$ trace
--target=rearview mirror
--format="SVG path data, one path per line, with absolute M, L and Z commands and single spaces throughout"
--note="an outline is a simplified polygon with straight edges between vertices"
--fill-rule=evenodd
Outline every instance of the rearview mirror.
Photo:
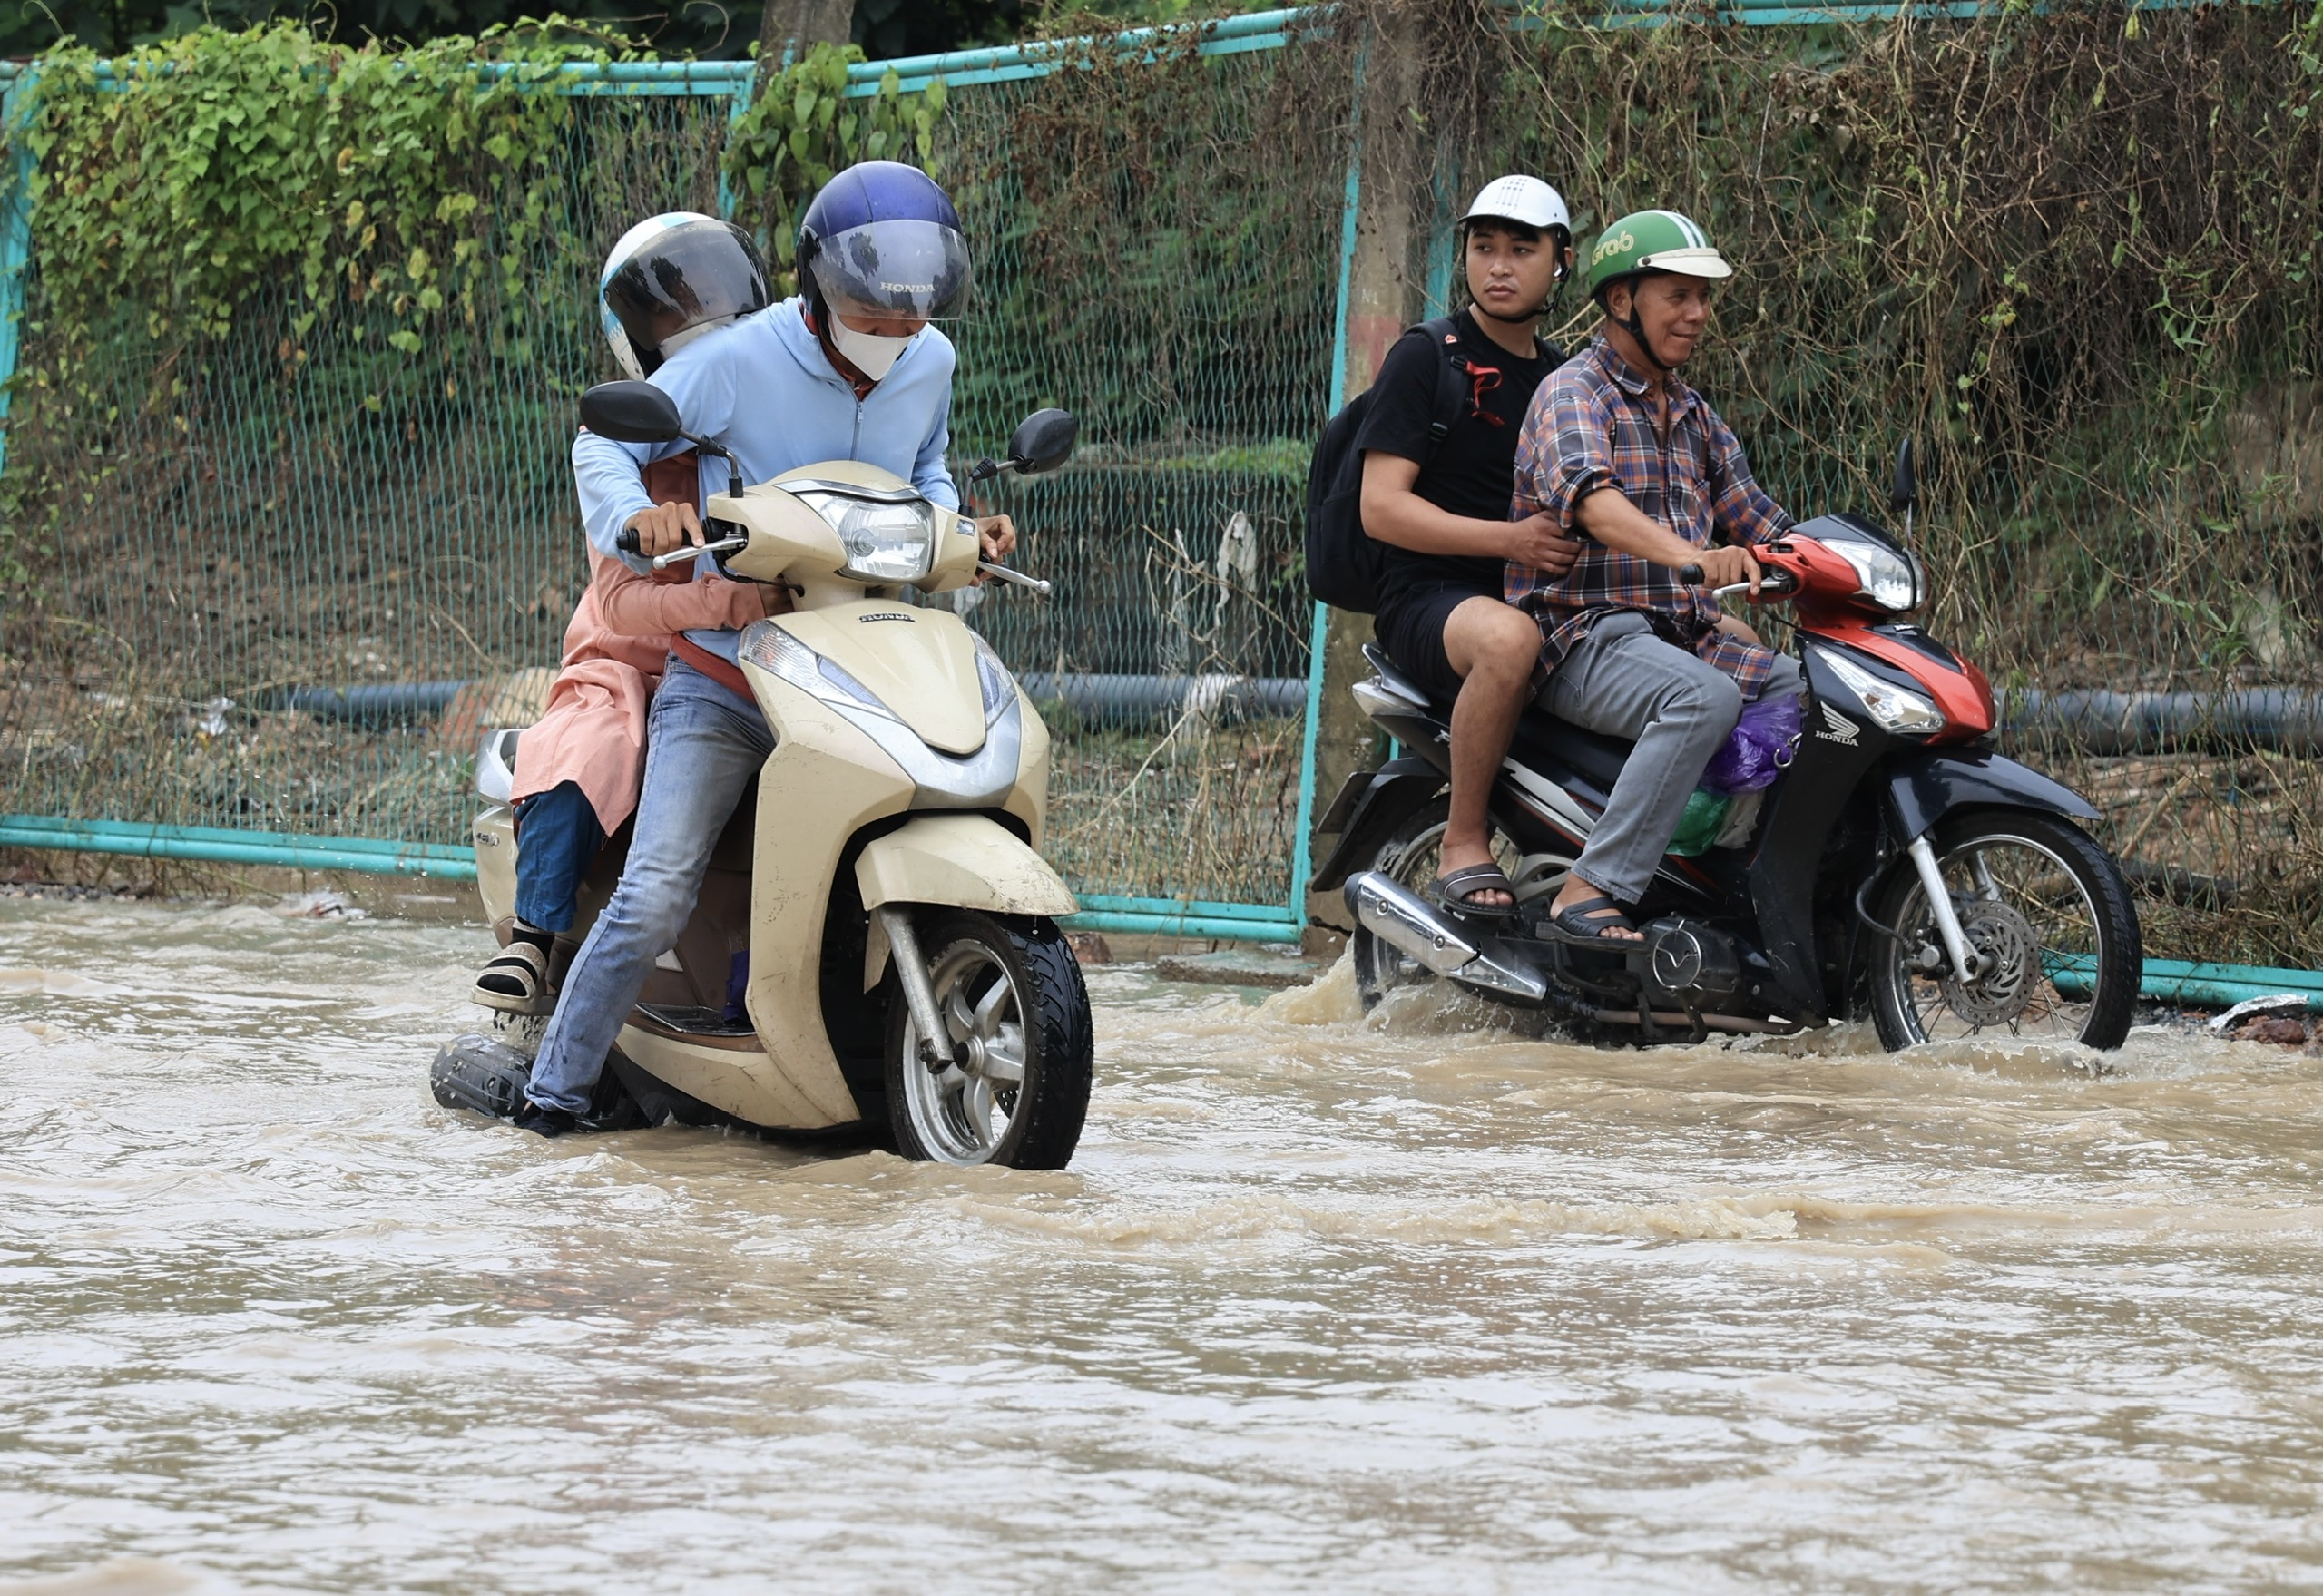
M 1897 456 L 1891 495 L 1891 506 L 1898 512 L 1908 512 L 1915 505 L 1916 494 L 1913 440 L 1907 436 L 1901 443 Z
M 636 444 L 659 444 L 682 437 L 681 418 L 673 400 L 660 388 L 642 381 L 618 381 L 596 385 L 584 392 L 580 403 L 580 421 L 593 433 L 616 442 Z
M 1025 475 L 1044 473 L 1060 467 L 1072 456 L 1077 438 L 1077 419 L 1069 412 L 1060 408 L 1043 408 L 1027 416 L 1015 430 L 1008 445 L 1008 465 Z

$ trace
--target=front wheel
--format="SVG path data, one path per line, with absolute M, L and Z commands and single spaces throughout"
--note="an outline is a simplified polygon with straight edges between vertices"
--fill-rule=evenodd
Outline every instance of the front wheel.
M 2075 825 L 2048 816 L 2002 811 L 1972 815 L 1940 827 L 1931 839 L 1941 876 L 1976 964 L 1964 983 L 1949 960 L 1917 872 L 1907 861 L 1897 864 L 1879 901 L 1876 918 L 1901 934 L 1872 942 L 1873 1016 L 1883 1044 L 1891 1050 L 1926 1042 L 1993 1034 L 2083 1043 L 2100 1050 L 2119 1047 L 2127 1033 L 2142 974 L 2142 935 L 2129 889 L 2111 855 Z
M 995 1164 L 1022 1169 L 1062 1169 L 1073 1153 L 1085 1119 L 1093 1067 L 1093 1027 L 1087 988 L 1063 933 L 1045 921 L 1009 922 L 968 910 L 934 912 L 916 929 L 953 1056 L 950 1065 L 933 1071 L 920 1058 L 919 1034 L 899 994 L 890 1006 L 886 1076 L 891 1126 L 898 1151 L 907 1159 L 959 1165 Z

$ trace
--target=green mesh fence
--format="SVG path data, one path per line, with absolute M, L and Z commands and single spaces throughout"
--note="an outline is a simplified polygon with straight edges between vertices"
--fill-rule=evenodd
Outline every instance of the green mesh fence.
M 301 336 L 289 290 L 242 308 L 229 336 L 187 348 L 156 342 L 135 306 L 87 335 L 82 364 L 48 324 L 34 248 L 8 460 L 22 514 L 46 514 L 58 558 L 39 572 L 42 604 L 0 622 L 15 666 L 0 713 L 1 841 L 45 841 L 49 817 L 97 821 L 97 842 L 135 851 L 142 827 L 195 857 L 268 857 L 267 842 L 327 863 L 396 861 L 462 873 L 481 731 L 537 714 L 586 569 L 565 455 L 577 394 L 614 373 L 596 327 L 593 286 L 604 249 L 635 219 L 664 210 L 719 208 L 718 159 L 734 100 L 712 83 L 583 84 L 566 103 L 554 191 L 563 207 L 525 259 L 523 306 L 487 306 L 480 323 L 509 330 L 407 355 L 387 346 L 391 318 L 342 309 Z M 1056 583 L 1053 600 L 1000 589 L 967 595 L 974 619 L 1024 676 L 1056 733 L 1051 850 L 1103 925 L 1224 915 L 1265 935 L 1296 935 L 1289 905 L 1308 672 L 1306 602 L 1295 556 L 1307 436 L 1326 407 L 1340 196 L 1336 129 L 1294 109 L 1280 50 L 1182 56 L 1143 74 L 1171 96 L 1172 126 L 1092 190 L 1022 158 L 1085 103 L 1034 77 L 952 95 L 938 157 L 980 247 L 976 312 L 953 330 L 962 357 L 952 425 L 956 465 L 996 450 L 1023 413 L 1060 403 L 1083 417 L 1081 453 L 1062 475 L 995 493 L 1024 531 L 1018 564 Z M 1255 174 L 1240 152 L 1269 138 L 1309 158 Z M 1303 329 L 1255 367 L 1247 351 L 1280 327 Z
M 1281 51 L 1140 64 L 1103 88 L 1056 77 L 994 84 L 953 94 L 938 159 L 983 249 L 977 311 L 960 326 L 959 433 L 995 439 L 1037 405 L 1064 405 L 1084 422 L 1076 461 L 1055 478 L 1014 485 L 1003 499 L 1026 530 L 1021 564 L 1058 583 L 1049 602 L 997 590 L 984 593 L 976 622 L 1026 679 L 1059 738 L 1050 847 L 1077 889 L 1101 902 L 1165 896 L 1288 907 L 1301 769 L 1309 613 L 1299 554 L 1307 439 L 1328 408 L 1344 163 L 1334 106 L 1304 102 L 1297 46 Z M 1024 151 L 1062 148 L 1066 159 L 1026 163 Z
M 587 574 L 564 456 L 576 393 L 608 367 L 591 297 L 601 251 L 636 216 L 675 208 L 712 208 L 725 101 L 693 96 L 572 100 L 557 191 L 569 204 L 527 263 L 531 308 L 497 344 L 464 339 L 414 358 L 387 346 L 388 317 L 346 311 L 300 340 L 290 325 L 300 306 L 286 292 L 246 307 L 231 335 L 163 357 L 133 308 L 93 339 L 97 358 L 68 370 L 85 395 L 55 386 L 37 269 L 31 282 L 9 465 L 42 481 L 59 556 L 41 574 L 46 603 L 36 626 L 9 616 L 4 807 L 11 812 L 456 846 L 466 839 L 479 729 L 538 705 L 540 667 L 551 667 Z
M 2096 4 L 1915 21 L 1757 10 L 1710 26 L 1475 28 L 1447 12 L 1421 42 L 1429 150 L 1408 267 L 1445 302 L 1451 261 L 1429 239 L 1479 178 L 1514 166 L 1548 174 L 1574 199 L 1580 232 L 1638 204 L 1687 207 L 1745 263 L 1696 377 L 1737 425 L 1769 486 L 1796 510 L 1873 509 L 1897 436 L 1916 435 L 1932 466 L 1919 533 L 1938 588 L 1926 623 L 1985 664 L 2013 706 L 2003 746 L 2088 791 L 2139 886 L 2151 953 L 2323 965 L 2323 797 L 2311 751 L 2318 734 L 2318 224 L 2314 194 L 2323 69 L 2309 22 L 2264 6 L 2138 11 Z M 575 395 L 608 372 L 590 289 L 609 240 L 652 211 L 711 207 L 733 84 L 629 68 L 625 93 L 565 101 L 554 223 L 528 252 L 521 304 L 495 309 L 506 335 L 405 357 L 354 311 L 299 341 L 289 295 L 249 308 L 226 338 L 167 353 L 132 309 L 89 333 L 76 393 L 42 387 L 60 356 L 21 218 L 0 229 L 0 314 L 25 296 L 6 478 L 19 520 L 54 552 L 0 622 L 10 669 L 0 720 L 0 841 L 23 844 L 66 816 L 99 846 L 151 847 L 152 826 L 200 828 L 206 857 L 381 856 L 461 870 L 476 734 L 534 709 L 584 571 L 564 459 Z M 907 65 L 906 89 L 941 74 L 948 89 L 934 152 L 979 242 L 979 293 L 960 344 L 955 463 L 995 448 L 1026 409 L 1061 403 L 1083 417 L 1083 451 L 1065 473 L 997 491 L 1024 532 L 1021 565 L 1056 581 L 1054 599 L 985 591 L 971 616 L 1024 679 L 1057 733 L 1052 849 L 1102 924 L 1296 934 L 1311 623 L 1296 549 L 1306 450 L 1329 404 L 1350 232 L 1354 47 L 1393 7 L 1339 8 L 1335 44 L 1281 16 L 1234 22 L 1203 45 L 1075 55 L 995 50 Z M 2194 724 L 2149 736 L 2133 717 L 2169 712 Z

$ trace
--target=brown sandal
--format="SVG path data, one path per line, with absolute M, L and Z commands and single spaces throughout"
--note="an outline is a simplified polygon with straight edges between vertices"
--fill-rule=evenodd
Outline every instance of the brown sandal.
M 1430 883 L 1426 895 L 1438 906 L 1453 913 L 1499 919 L 1510 916 L 1515 910 L 1514 886 L 1497 863 L 1485 862 L 1446 873 Z M 1482 891 L 1500 891 L 1510 895 L 1510 904 L 1482 904 L 1470 901 L 1469 895 Z
M 1630 945 L 1636 938 L 1607 938 L 1605 932 L 1623 930 L 1634 932 L 1637 928 L 1615 900 L 1604 896 L 1580 900 L 1553 913 L 1547 925 L 1554 939 L 1576 945 Z M 1610 915 L 1596 911 L 1611 910 Z

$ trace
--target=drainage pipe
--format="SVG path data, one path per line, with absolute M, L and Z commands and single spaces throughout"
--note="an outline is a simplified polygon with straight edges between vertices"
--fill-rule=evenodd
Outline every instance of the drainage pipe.
M 264 710 L 300 710 L 320 719 L 374 725 L 410 722 L 440 714 L 470 682 L 445 681 L 375 683 L 342 688 L 299 687 L 270 690 L 255 696 L 250 707 Z
M 1037 704 L 1060 704 L 1074 714 L 1093 719 L 1126 720 L 1173 718 L 1190 708 L 1220 719 L 1248 717 L 1290 717 L 1304 713 L 1307 683 L 1302 678 L 1257 678 L 1220 673 L 1198 675 L 1026 672 L 1018 681 Z M 470 682 L 453 681 L 365 684 L 344 688 L 297 687 L 270 690 L 253 698 L 250 707 L 262 710 L 299 710 L 324 719 L 368 725 L 407 723 L 440 715 Z
M 468 847 L 17 815 L 0 816 L 0 846 L 467 880 L 475 879 L 474 850 Z M 1153 908 L 1097 908 L 1061 919 L 1066 928 L 1240 941 L 1297 942 L 1302 925 L 1268 906 L 1188 903 L 1181 908 L 1159 906 L 1172 900 L 1119 898 L 1092 894 L 1083 904 L 1154 904 Z M 2308 997 L 2309 1009 L 2323 1013 L 2323 972 L 2147 958 L 2140 991 L 2148 1000 L 2221 1008 L 2253 998 L 2298 992 Z M 2053 980 L 2068 997 L 2087 994 L 2094 961 L 2087 955 L 2051 955 L 2045 959 Z
M 2213 694 L 2024 689 L 1998 694 L 2001 732 L 2010 738 L 2063 736 L 2093 755 L 2116 755 L 2253 745 L 2293 753 L 2323 754 L 2323 692 L 2294 689 L 2256 689 Z M 1173 718 L 1191 710 L 1218 717 L 1293 717 L 1304 712 L 1308 683 L 1299 677 L 1030 671 L 1018 679 L 1036 703 L 1059 704 L 1078 716 L 1120 720 Z M 377 725 L 420 720 L 442 713 L 468 681 L 425 681 L 275 689 L 252 700 L 254 709 L 301 710 L 323 719 Z
M 1223 719 L 1228 716 L 1291 717 L 1304 712 L 1308 685 L 1304 678 L 1260 678 L 1225 674 L 1187 675 L 1027 672 L 1018 677 L 1025 693 L 1038 704 L 1059 703 L 1078 716 L 1120 720 L 1174 717 L 1190 710 Z
M 2256 998 L 2295 994 L 2306 996 L 2308 1010 L 2323 1013 L 2323 973 L 2153 959 L 2145 961 L 2140 994 L 2149 1000 L 2207 1008 L 2224 1008 Z
M 2251 745 L 2293 753 L 2323 754 L 2323 691 L 2274 688 L 2210 693 L 2020 690 L 1997 694 L 2001 731 L 2014 737 L 2063 736 L 2093 755 L 2121 755 Z

